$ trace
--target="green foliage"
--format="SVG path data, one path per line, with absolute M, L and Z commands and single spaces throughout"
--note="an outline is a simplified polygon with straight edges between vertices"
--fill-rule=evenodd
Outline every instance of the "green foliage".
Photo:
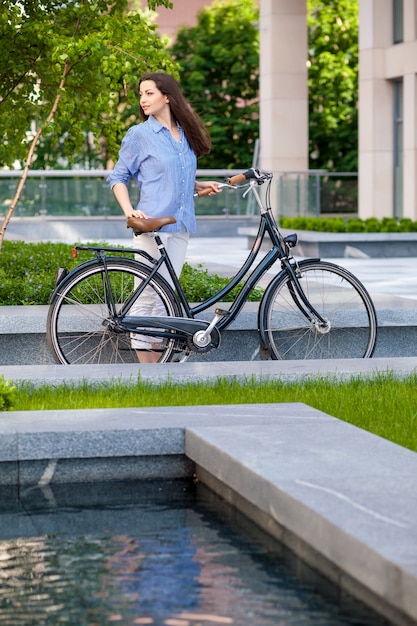
M 297 230 L 308 230 L 326 232 L 346 232 L 346 222 L 341 218 L 320 218 L 298 217 L 293 218 L 291 217 L 281 217 L 279 220 L 279 224 L 281 228 Z
M 176 67 L 153 28 L 139 12 L 126 12 L 127 0 L 85 0 L 81 2 L 62 3 L 57 0 L 44 0 L 38 3 L 31 0 L 3 0 L 0 16 L 0 36 L 2 43 L 2 53 L 0 59 L 1 110 L 0 127 L 0 164 L 13 167 L 16 161 L 26 160 L 29 144 L 40 128 L 48 148 L 48 154 L 33 163 L 37 167 L 55 166 L 57 153 L 71 162 L 83 159 L 87 138 L 94 137 L 95 142 L 94 150 L 104 159 L 116 156 L 122 135 L 126 130 L 126 115 L 136 116 L 138 106 L 135 91 L 140 74 L 150 69 L 164 69 L 175 72 Z M 45 121 L 59 98 L 59 103 L 50 123 L 45 128 Z M 155 0 L 153 4 L 170 4 L 165 0 Z
M 203 118 L 209 129 L 212 138 L 213 146 L 211 153 L 200 160 L 200 167 L 209 168 L 231 168 L 246 167 L 251 161 L 255 141 L 259 134 L 258 90 L 259 86 L 259 34 L 257 25 L 259 18 L 256 0 L 215 0 L 211 6 L 203 9 L 198 16 L 198 22 L 195 27 L 179 29 L 176 41 L 170 50 L 181 67 L 181 85 L 196 110 Z
M 331 2 L 323 0 L 308 0 L 309 64 L 309 134 L 310 168 L 352 172 L 357 170 L 358 118 L 357 110 L 358 86 L 358 0 L 335 0 Z
M 220 377 L 214 381 L 179 384 L 172 381 L 157 384 L 140 380 L 129 385 L 118 381 L 111 381 L 100 384 L 92 384 L 86 381 L 80 384 L 49 385 L 36 386 L 26 383 L 19 385 L 15 410 L 75 409 L 197 405 L 204 398 L 204 405 L 294 402 L 302 402 L 315 408 L 417 452 L 416 408 L 417 404 L 417 374 L 399 379 L 388 373 L 367 378 L 355 377 L 345 380 L 329 377 L 305 379 L 293 382 L 277 379 L 264 380 L 254 379 L 229 379 Z
M 373 217 L 371 218 L 367 218 L 364 222 L 365 232 L 379 232 L 380 228 L 380 223 L 378 219 Z
M 14 404 L 16 400 L 16 386 L 12 385 L 10 380 L 5 380 L 3 376 L 0 376 L 0 411 L 5 411 L 14 408 Z
M 397 220 L 394 218 L 383 218 L 380 220 L 376 218 L 370 218 L 363 220 L 359 218 L 350 218 L 346 219 L 338 218 L 290 217 L 281 217 L 279 220 L 280 227 L 285 229 L 345 233 L 406 232 L 417 232 L 417 222 L 407 218 Z
M 74 260 L 71 253 L 72 248 L 69 244 L 44 243 L 28 244 L 16 241 L 5 241 L 0 257 L 0 305 L 16 305 L 47 304 L 54 288 L 55 278 L 58 267 L 65 267 L 71 269 L 84 260 L 91 258 L 91 253 L 81 252 L 78 258 Z
M 187 297 L 190 302 L 199 302 L 217 294 L 222 289 L 226 286 L 230 279 L 226 277 L 222 277 L 216 274 L 211 274 L 200 265 L 196 269 L 185 263 L 181 276 L 181 283 L 186 293 Z M 249 301 L 260 301 L 263 292 L 262 288 L 255 288 L 250 295 Z M 241 286 L 240 282 L 222 301 L 232 301 L 237 294 Z
M 76 260 L 72 256 L 72 245 L 48 242 L 32 244 L 15 241 L 5 241 L 0 256 L 0 306 L 11 305 L 40 305 L 48 304 L 55 285 L 55 278 L 58 268 L 65 267 L 69 271 L 81 263 L 95 257 L 94 253 L 90 251 L 79 251 Z M 199 302 L 213 295 L 227 284 L 228 279 L 214 274 L 209 274 L 207 270 L 200 268 L 193 268 L 185 263 L 181 277 L 181 283 L 190 302 Z M 262 294 L 261 288 L 253 290 L 250 300 L 255 301 L 259 300 Z M 233 298 L 229 294 L 229 301 Z M 235 288 L 232 295 L 238 290 Z
M 199 14 L 197 27 L 181 29 L 171 51 L 176 61 L 171 57 L 145 15 L 139 11 L 127 12 L 128 0 L 85 0 L 81 3 L 44 0 L 38 3 L 31 0 L 3 0 L 0 16 L 0 35 L 3 46 L 0 61 L 0 166 L 13 166 L 26 158 L 29 143 L 38 129 L 43 129 L 33 165 L 38 168 L 70 166 L 95 167 L 115 157 L 126 128 L 137 121 L 138 105 L 135 91 L 138 78 L 144 70 L 165 69 L 179 76 L 185 92 L 209 126 L 213 142 L 213 151 L 201 160 L 200 166 L 208 168 L 248 167 L 258 133 L 259 43 L 257 0 L 216 0 Z M 310 167 L 354 172 L 357 168 L 357 140 L 358 0 L 308 0 L 309 53 L 310 151 Z M 61 100 L 51 123 L 45 128 L 45 120 L 59 94 Z M 148 0 L 149 7 L 172 6 L 170 0 Z
M 345 231 L 350 233 L 365 232 L 365 225 L 363 221 L 359 218 L 349 218 L 346 223 Z

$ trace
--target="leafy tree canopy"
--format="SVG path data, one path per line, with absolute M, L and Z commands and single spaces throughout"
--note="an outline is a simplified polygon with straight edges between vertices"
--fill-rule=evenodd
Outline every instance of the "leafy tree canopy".
M 127 0 L 86 0 L 62 2 L 58 0 L 1 0 L 0 37 L 3 46 L 0 61 L 0 165 L 13 167 L 16 162 L 26 160 L 29 146 L 40 129 L 39 140 L 48 142 L 49 157 L 35 159 L 32 163 L 40 167 L 56 164 L 54 152 L 60 142 L 59 153 L 73 162 L 84 152 L 87 133 L 105 142 L 106 156 L 116 156 L 129 112 L 135 117 L 138 109 L 136 90 L 138 77 L 146 70 L 164 69 L 175 73 L 176 68 L 152 26 L 148 24 L 140 12 L 127 12 Z M 171 6 L 168 0 L 149 0 L 150 9 L 158 5 Z
M 69 0 L 65 4 L 58 0 L 2 0 L 0 19 L 0 37 L 3 45 L 0 60 L 0 165 L 14 166 L 16 160 L 24 162 L 23 172 L 0 229 L 0 250 L 2 245 L 7 226 L 21 195 L 29 170 L 36 158 L 36 149 L 44 136 L 50 140 L 50 152 L 64 138 L 60 151 L 71 163 L 82 150 L 86 134 L 91 133 L 95 140 L 102 138 L 106 144 L 106 154 L 115 157 L 125 128 L 126 110 L 136 105 L 135 88 L 139 75 L 148 70 L 165 69 L 175 73 L 175 67 L 156 33 L 137 12 L 125 12 L 128 0 Z M 169 5 L 169 0 L 151 0 L 150 6 Z
M 181 84 L 184 91 L 209 128 L 213 144 L 212 152 L 199 161 L 200 168 L 227 168 L 246 167 L 251 165 L 254 143 L 259 133 L 258 121 L 259 115 L 258 95 L 259 81 L 259 51 L 258 12 L 256 0 L 215 0 L 211 6 L 204 9 L 198 14 L 198 24 L 194 27 L 180 29 L 171 50 L 181 67 Z
M 358 0 L 308 0 L 309 62 L 308 84 L 309 88 L 309 133 L 310 167 L 327 169 L 337 171 L 357 171 L 358 118 L 357 109 L 358 87 Z

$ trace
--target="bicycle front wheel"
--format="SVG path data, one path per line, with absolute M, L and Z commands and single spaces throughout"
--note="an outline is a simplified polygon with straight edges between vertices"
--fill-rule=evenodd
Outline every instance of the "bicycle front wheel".
M 301 303 L 290 276 L 282 273 L 266 292 L 264 304 L 261 308 L 260 319 L 260 332 L 266 344 L 270 346 L 272 359 L 320 359 L 365 358 L 371 357 L 375 349 L 377 332 L 377 320 L 374 305 L 367 291 L 358 279 L 345 269 L 331 263 L 309 260 L 299 263 L 300 272 L 299 283 L 307 299 L 317 312 L 325 319 L 326 323 L 321 324 L 309 314 L 307 307 Z
M 106 268 L 98 261 L 83 266 L 69 275 L 58 285 L 52 297 L 47 320 L 47 337 L 50 348 L 56 362 L 63 364 L 99 364 L 138 363 L 138 357 L 133 340 L 138 336 L 127 331 L 118 317 L 135 291 L 149 276 L 149 269 L 145 266 L 128 259 L 107 260 Z M 146 287 L 148 297 L 152 296 L 160 316 L 180 316 L 180 306 L 164 281 L 156 275 Z M 171 359 L 177 346 L 175 340 L 168 337 L 163 339 L 155 337 L 160 362 L 166 362 Z M 124 315 L 135 316 L 134 303 L 131 308 L 123 311 Z

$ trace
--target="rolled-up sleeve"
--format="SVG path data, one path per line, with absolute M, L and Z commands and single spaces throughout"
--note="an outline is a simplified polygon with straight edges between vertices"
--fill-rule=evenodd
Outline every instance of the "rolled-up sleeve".
M 123 183 L 127 185 L 131 178 L 136 178 L 135 174 L 136 174 L 140 166 L 140 147 L 134 136 L 135 131 L 135 127 L 132 127 L 127 133 L 122 142 L 118 160 L 113 170 L 106 180 L 112 189 L 116 183 Z

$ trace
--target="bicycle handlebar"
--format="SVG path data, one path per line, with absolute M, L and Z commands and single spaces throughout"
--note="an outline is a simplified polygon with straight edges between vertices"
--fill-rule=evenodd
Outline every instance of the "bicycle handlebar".
M 208 195 L 213 191 L 210 187 L 208 187 L 195 192 L 194 196 L 201 197 Z
M 220 183 L 219 187 L 228 187 L 233 186 L 239 183 L 249 179 L 255 179 L 259 184 L 263 184 L 268 179 L 272 178 L 272 174 L 255 168 L 251 168 L 243 173 L 238 174 L 226 179 L 226 183 Z M 202 197 L 208 195 L 212 192 L 212 189 L 209 187 L 200 190 L 194 193 L 194 197 Z
M 228 184 L 233 185 L 243 181 L 246 180 L 246 176 L 245 173 L 241 173 L 233 176 L 227 179 Z
M 250 169 L 242 173 L 233 176 L 227 179 L 227 183 L 230 185 L 234 185 L 240 182 L 250 179 L 256 179 L 260 185 L 266 180 L 272 177 L 272 174 L 260 170 L 255 168 L 250 168 Z

